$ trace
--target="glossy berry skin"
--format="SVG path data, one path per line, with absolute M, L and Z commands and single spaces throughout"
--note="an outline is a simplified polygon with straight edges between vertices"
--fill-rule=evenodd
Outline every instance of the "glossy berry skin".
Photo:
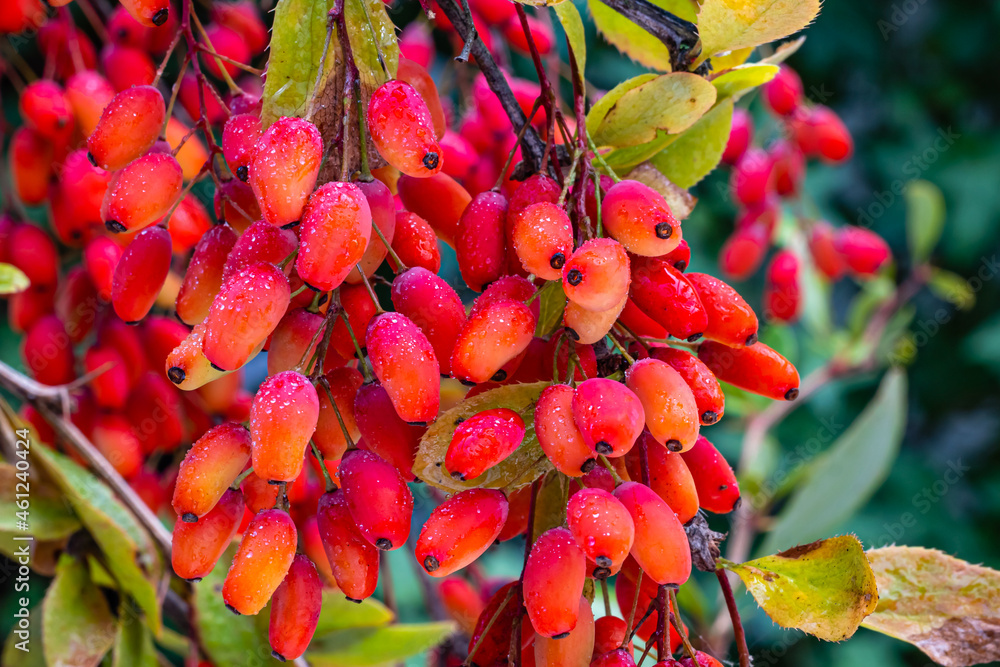
M 33 286 L 54 285 L 58 282 L 59 255 L 56 245 L 48 234 L 41 228 L 32 224 L 19 224 L 11 230 L 5 242 L 5 249 L 9 254 L 8 261 L 24 272 Z
M 172 540 L 171 559 L 174 572 L 184 580 L 199 580 L 211 573 L 216 563 L 228 546 L 236 533 L 244 514 L 244 502 L 242 492 L 227 489 L 213 509 L 196 523 L 188 523 L 178 519 L 174 525 Z
M 801 80 L 796 72 L 786 65 L 782 65 L 774 78 L 763 86 L 763 96 L 768 107 L 776 114 L 780 116 L 788 116 L 797 110 L 802 101 L 803 95 L 803 88 Z
M 444 464 L 446 470 L 454 477 L 463 481 L 476 478 L 511 455 L 521 443 L 525 434 L 525 426 L 521 417 L 515 411 L 505 408 L 497 408 L 478 413 L 467 419 L 457 426 L 446 453 Z
M 406 423 L 398 415 L 385 388 L 378 381 L 360 387 L 352 397 L 354 415 L 357 425 L 357 430 L 367 449 L 392 464 L 406 482 L 414 480 L 413 467 L 416 453 L 424 428 Z
M 256 220 L 262 218 L 261 210 L 253 190 L 249 185 L 237 179 L 231 179 L 222 182 L 220 187 L 216 189 L 214 200 L 214 207 L 217 218 L 222 222 L 226 222 L 235 230 L 240 233 L 248 227 Z
M 127 323 L 135 323 L 144 318 L 154 304 L 168 274 L 172 257 L 172 251 L 169 233 L 161 227 L 146 228 L 136 236 L 126 248 L 117 264 L 112 285 L 112 303 L 117 316 Z
M 327 291 L 339 286 L 362 258 L 372 234 L 372 213 L 364 193 L 354 184 L 337 182 L 323 184 L 310 198 L 303 214 L 300 235 L 300 247 L 295 266 L 299 276 L 314 290 Z
M 188 266 L 176 300 L 176 315 L 186 324 L 193 325 L 202 322 L 208 313 L 215 295 L 221 287 L 223 280 L 223 270 L 227 258 L 237 241 L 237 234 L 228 225 L 217 225 L 207 231 L 197 244 Z
M 524 270 L 546 280 L 560 280 L 563 274 L 562 270 L 573 251 L 573 232 L 572 223 L 566 211 L 560 206 L 551 202 L 544 201 L 527 206 L 515 217 L 512 233 L 513 247 Z
M 439 172 L 442 166 L 441 151 L 437 141 L 433 118 L 423 98 L 410 84 L 399 80 L 392 80 L 383 84 L 373 93 L 368 106 L 367 122 L 369 133 L 377 150 L 390 164 L 409 176 L 423 178 L 431 176 Z
M 23 126 L 14 131 L 10 145 L 9 164 L 11 176 L 18 197 L 25 205 L 34 206 L 42 204 L 48 195 L 51 172 L 54 166 L 53 162 L 54 154 L 53 148 L 47 140 L 30 127 Z
M 532 546 L 523 571 L 523 588 L 524 604 L 529 618 L 536 633 L 543 637 L 555 638 L 571 632 L 578 623 L 579 603 L 586 575 L 586 557 L 568 529 L 558 527 L 549 530 L 539 536 Z
M 298 658 L 304 653 L 310 642 L 317 626 L 322 605 L 322 584 L 316 567 L 308 556 L 300 554 L 295 556 L 285 578 L 275 591 L 272 599 L 269 623 L 269 642 L 273 651 L 272 655 L 284 661 Z
M 455 248 L 460 271 L 463 279 L 470 288 L 476 291 L 482 291 L 485 286 L 501 277 L 506 272 L 507 256 L 505 222 L 508 206 L 507 198 L 497 192 L 487 191 L 477 195 L 470 203 L 462 214 L 460 219 Z
M 604 238 L 597 238 L 585 242 L 568 259 L 562 271 L 564 292 L 569 299 L 584 309 L 598 312 L 605 311 L 619 304 L 628 294 L 630 279 L 629 259 L 623 247 L 615 240 Z
M 631 449 L 642 430 L 645 420 L 645 414 L 640 399 L 624 384 L 603 378 L 591 378 L 578 385 L 572 403 L 574 419 L 588 447 L 598 453 L 611 457 L 623 456 Z
M 306 448 L 316 428 L 320 407 L 316 389 L 306 376 L 294 371 L 285 371 L 268 377 L 256 392 L 251 409 L 250 427 L 253 449 L 253 465 L 255 473 L 260 477 L 271 482 L 290 482 L 296 479 L 301 472 Z
M 263 132 L 259 116 L 255 114 L 240 114 L 229 117 L 224 126 L 221 143 L 224 156 L 231 171 L 242 181 L 247 181 L 249 177 L 249 165 L 252 159 L 255 147 Z
M 396 223 L 396 206 L 393 194 L 387 186 L 376 178 L 370 181 L 358 180 L 353 184 L 361 191 L 369 205 L 372 217 L 372 229 L 367 247 L 357 267 L 349 273 L 346 281 L 352 284 L 362 283 L 361 272 L 369 278 L 381 266 L 389 251 L 379 234 L 391 245 L 394 238 Z
M 405 174 L 399 178 L 397 185 L 399 196 L 406 210 L 412 212 L 427 222 L 444 242 L 455 248 L 461 216 L 472 199 L 468 191 L 454 179 L 441 172 L 427 178 L 419 178 Z
M 829 163 L 840 163 L 849 159 L 853 153 L 853 139 L 843 122 L 834 111 L 823 105 L 817 105 L 812 108 L 801 112 L 795 116 L 791 125 L 793 136 L 803 153 L 811 157 L 819 157 Z
M 395 232 L 391 244 L 392 249 L 404 264 L 408 267 L 420 266 L 436 274 L 440 268 L 441 260 L 440 250 L 437 244 L 437 238 L 433 229 L 425 220 L 416 214 L 408 211 L 397 211 Z M 389 263 L 391 268 L 398 269 L 390 256 Z
M 26 123 L 42 136 L 56 143 L 66 142 L 74 128 L 74 118 L 70 104 L 60 85 L 54 81 L 46 79 L 39 79 L 25 86 L 19 97 L 19 107 L 22 117 Z
M 412 495 L 403 478 L 392 464 L 372 453 L 360 450 L 351 450 L 344 455 L 340 468 L 342 487 L 352 516 L 365 539 L 381 550 L 397 549 L 404 544 L 409 533 L 413 503 Z
M 379 551 L 363 537 L 351 515 L 344 492 L 341 489 L 323 494 L 319 501 L 316 515 L 321 539 L 333 574 L 340 589 L 349 600 L 359 602 L 373 595 L 377 584 L 379 565 Z
M 451 577 L 441 581 L 438 587 L 438 592 L 445 609 L 450 617 L 458 624 L 460 630 L 467 635 L 471 635 L 475 629 L 477 620 L 485 607 L 485 602 L 482 595 L 466 579 L 458 577 Z
M 282 272 L 272 264 L 259 263 L 247 267 L 224 282 L 204 322 L 205 334 L 203 349 L 205 355 L 212 365 L 221 370 L 236 370 L 245 364 L 255 353 L 281 320 L 290 302 L 290 292 L 287 280 Z
M 724 282 L 707 274 L 687 272 L 686 276 L 694 287 L 708 315 L 708 325 L 703 333 L 706 339 L 734 346 L 751 346 L 757 341 L 758 319 L 753 310 L 733 288 Z
M 251 441 L 249 432 L 239 423 L 228 422 L 213 428 L 195 442 L 180 465 L 172 501 L 173 510 L 186 522 L 193 523 L 208 513 L 225 493 L 227 489 L 249 462 L 251 453 Z
M 772 169 L 772 162 L 770 156 L 762 149 L 752 147 L 747 150 L 735 165 L 730 177 L 730 188 L 735 199 L 741 204 L 748 206 L 762 202 L 773 188 Z
M 690 576 L 692 565 L 690 550 L 687 537 L 682 525 L 669 505 L 648 487 L 638 482 L 625 482 L 613 492 L 632 517 L 635 527 L 635 538 L 631 554 L 646 575 L 658 584 L 683 584 Z
M 649 487 L 670 506 L 681 523 L 685 524 L 697 514 L 699 507 L 699 498 L 692 474 L 680 453 L 671 452 L 657 443 L 647 432 L 640 436 L 639 444 L 625 457 L 626 470 L 632 482 L 645 480 L 642 464 L 641 447 L 645 445 L 648 464 Z
M 794 400 L 799 394 L 799 373 L 791 363 L 776 351 L 761 343 L 748 348 L 736 348 L 712 341 L 707 341 L 699 347 L 698 356 L 713 372 L 719 379 L 751 392 L 779 400 Z
M 262 609 L 285 578 L 295 557 L 297 538 L 297 530 L 290 516 L 284 511 L 273 509 L 260 512 L 255 516 L 243 534 L 242 540 L 222 588 L 223 597 L 227 606 L 238 614 L 255 615 Z
M 525 301 L 531 298 L 537 290 L 533 284 L 524 277 L 513 275 L 507 275 L 490 284 L 479 297 L 475 299 L 470 310 L 470 315 L 475 315 L 485 309 L 497 303 L 510 300 L 519 301 Z M 532 312 L 536 317 L 539 311 L 535 306 L 538 300 L 532 302 Z
M 90 383 L 96 401 L 99 406 L 117 410 L 123 407 L 131 389 L 128 373 L 125 367 L 125 362 L 115 349 L 98 345 L 94 345 L 85 352 L 83 359 L 83 368 L 86 373 L 93 373 L 101 368 L 101 374 L 96 376 Z
M 371 320 L 366 335 L 366 345 L 373 370 L 387 392 L 398 414 L 404 421 L 416 423 L 432 421 L 437 415 L 440 402 L 440 368 L 432 346 L 420 328 L 404 315 L 395 313 L 382 313 Z
M 585 596 L 580 598 L 577 616 L 577 624 L 567 637 L 560 639 L 552 639 L 537 635 L 534 640 L 534 654 L 535 664 L 539 667 L 570 667 L 578 665 L 582 667 L 589 664 L 593 650 L 595 630 L 593 612 L 590 604 Z
M 708 314 L 697 292 L 686 274 L 681 273 L 668 262 L 657 258 L 638 259 L 633 265 L 630 297 L 641 311 L 665 329 L 671 335 L 679 339 L 696 340 L 703 335 L 708 325 Z
M 525 209 L 533 205 L 544 202 L 555 204 L 559 199 L 561 192 L 561 188 L 555 180 L 545 174 L 535 174 L 524 181 L 521 185 L 516 188 L 510 198 L 506 226 L 507 247 L 509 251 L 515 249 L 514 231 L 519 225 L 518 219 Z M 508 273 L 517 273 L 523 269 L 516 253 L 508 252 Z
M 465 382 L 479 383 L 506 379 L 507 372 L 502 370 L 505 365 L 524 351 L 532 339 L 536 324 L 536 315 L 523 302 L 506 300 L 494 303 L 472 314 L 463 327 L 455 344 L 451 359 L 451 371 L 453 376 Z
M 49 385 L 69 384 L 76 376 L 74 366 L 75 360 L 72 343 L 61 320 L 55 315 L 48 314 L 41 317 L 30 327 L 23 341 L 21 351 L 25 365 L 38 382 Z
M 732 280 L 746 280 L 758 270 L 770 246 L 771 238 L 770 232 L 765 224 L 756 221 L 745 226 L 737 227 L 724 243 L 719 256 L 719 266 L 725 276 Z
M 632 651 L 619 648 L 604 654 L 597 657 L 590 663 L 590 667 L 635 667 L 636 664 L 632 655 Z
M 800 271 L 798 257 L 790 250 L 780 250 L 772 259 L 767 269 L 764 293 L 764 315 L 770 320 L 781 323 L 791 323 L 797 319 L 801 308 L 801 290 L 799 280 Z
M 838 229 L 834 243 L 834 246 L 848 269 L 856 275 L 863 277 L 869 277 L 875 275 L 891 258 L 891 252 L 886 242 L 878 235 L 870 230 L 861 227 L 848 226 Z
M 614 574 L 620 569 L 632 546 L 634 535 L 634 527 L 632 519 L 624 506 L 610 492 L 597 488 L 585 488 L 575 493 L 570 497 L 567 507 L 568 527 L 590 562 L 597 564 L 591 573 L 594 577 L 602 579 Z
M 447 121 L 444 109 L 439 96 L 435 82 L 425 66 L 404 56 L 400 58 L 397 73 L 397 78 L 413 87 L 425 104 L 431 117 L 436 137 L 440 139 L 445 133 L 447 129 Z
M 116 174 L 109 185 L 102 207 L 102 216 L 106 228 L 113 233 L 141 230 L 155 223 L 167 214 L 180 197 L 183 183 L 183 171 L 175 158 L 166 153 L 148 153 L 133 161 Z
M 829 280 L 838 280 L 843 276 L 847 269 L 845 262 L 836 247 L 836 241 L 837 235 L 836 230 L 825 221 L 817 221 L 810 227 L 808 240 L 809 250 L 816 268 Z
M 502 491 L 491 489 L 470 489 L 456 494 L 437 507 L 431 514 L 421 531 L 415 550 L 416 559 L 430 575 L 436 577 L 445 577 L 465 567 L 473 562 L 492 545 L 500 533 L 508 516 L 508 502 Z
M 224 282 L 240 271 L 254 264 L 261 262 L 278 265 L 296 249 L 298 245 L 294 232 L 277 228 L 261 220 L 252 224 L 242 232 L 226 259 L 222 272 L 222 281 Z
M 666 363 L 679 373 L 691 390 L 696 403 L 701 425 L 712 425 L 723 417 L 725 406 L 725 397 L 717 379 L 710 369 L 694 355 L 684 350 L 670 347 L 656 347 L 650 353 L 652 357 Z
M 673 367 L 655 358 L 638 360 L 626 372 L 626 386 L 633 391 L 642 403 L 645 416 L 646 427 L 656 441 L 663 444 L 671 451 L 683 451 L 691 448 L 697 439 L 700 428 L 699 412 L 693 393 L 684 379 Z
M 596 465 L 595 453 L 586 443 L 574 420 L 572 406 L 574 391 L 569 385 L 556 384 L 546 388 L 541 394 L 535 407 L 534 416 L 535 431 L 539 444 L 549 460 L 558 471 L 572 477 L 581 477 Z
M 645 184 L 632 180 L 623 180 L 610 187 L 601 204 L 602 222 L 607 231 L 630 252 L 643 256 L 657 257 L 672 252 L 682 240 L 680 223 L 673 215 L 667 203 L 660 194 Z
M 263 216 L 271 225 L 284 226 L 301 219 L 307 201 L 315 186 L 323 154 L 323 142 L 319 130 L 309 121 L 300 118 L 282 117 L 273 123 L 262 135 L 256 145 L 248 170 L 249 182 L 260 205 Z
M 736 164 L 748 148 L 753 134 L 753 123 L 752 118 L 747 110 L 741 107 L 735 107 L 733 113 L 730 134 L 723 155 L 722 160 L 725 164 L 732 165 Z
M 121 415 L 114 413 L 106 413 L 98 416 L 95 420 L 91 436 L 95 447 L 123 478 L 131 478 L 140 472 L 143 460 L 142 446 L 132 429 L 131 424 Z
M 141 24 L 148 27 L 155 27 L 160 26 L 166 23 L 169 17 L 170 11 L 170 5 L 169 0 L 123 0 L 122 4 L 135 19 Z
M 506 661 L 509 653 L 514 620 L 523 615 L 516 582 L 511 582 L 498 589 L 489 600 L 482 611 L 470 636 L 469 651 L 469 663 L 479 665 L 495 665 L 501 660 Z
M 421 267 L 413 267 L 395 277 L 392 286 L 391 294 L 394 309 L 409 319 L 422 331 L 433 348 L 441 375 L 449 375 L 451 354 L 466 319 L 465 307 L 455 290 L 441 277 Z
M 204 354 L 203 347 L 205 332 L 205 324 L 198 324 L 187 335 L 167 356 L 165 362 L 165 371 L 168 378 L 175 386 L 184 391 L 194 390 L 228 373 L 214 368 Z
M 325 458 L 331 460 L 339 460 L 349 447 L 340 424 L 342 419 L 351 439 L 355 441 L 361 436 L 355 415 L 354 403 L 356 394 L 363 384 L 363 377 L 358 370 L 346 366 L 332 370 L 324 376 L 329 386 L 330 396 L 320 384 L 318 391 L 320 410 L 316 430 L 313 436 L 313 440 Z M 335 402 L 331 403 L 330 394 Z
M 740 498 L 740 493 L 736 477 L 731 467 L 710 441 L 702 436 L 691 450 L 681 454 L 690 472 L 697 490 L 700 507 L 710 512 L 723 514 L 735 510 Z
M 102 112 L 96 127 L 87 139 L 87 146 L 90 156 L 96 165 L 108 171 L 117 171 L 144 154 L 152 147 L 163 130 L 166 112 L 164 99 L 158 89 L 148 85 L 130 87 L 116 94 Z

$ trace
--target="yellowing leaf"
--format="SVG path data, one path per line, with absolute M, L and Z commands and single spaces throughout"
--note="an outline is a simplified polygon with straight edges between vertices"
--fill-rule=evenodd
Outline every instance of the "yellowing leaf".
M 874 611 L 879 598 L 875 576 L 857 537 L 846 535 L 815 542 L 741 564 L 720 560 L 723 567 L 736 573 L 759 604 L 775 623 L 787 628 L 796 628 L 827 641 L 841 641 L 853 635 L 865 617 Z
M 777 74 L 779 68 L 775 65 L 767 64 L 749 64 L 735 67 L 715 77 L 712 81 L 717 90 L 719 98 L 730 97 L 737 99 L 751 89 L 768 82 Z
M 818 14 L 820 6 L 819 0 L 703 0 L 697 21 L 702 45 L 700 62 L 717 53 L 761 45 L 790 35 L 806 27 Z
M 675 218 L 679 220 L 684 220 L 690 215 L 697 202 L 697 198 L 691 195 L 689 191 L 670 181 L 663 173 L 647 162 L 638 165 L 626 175 L 627 179 L 636 180 L 656 190 L 665 200 Z
M 663 42 L 624 16 L 597 0 L 589 0 L 588 4 L 596 26 L 607 41 L 623 53 L 644 66 L 666 72 L 672 71 L 670 53 Z M 651 0 L 652 4 L 656 5 L 683 19 L 694 23 L 696 19 L 694 9 L 695 5 L 689 0 Z
M 605 155 L 605 160 L 609 166 L 619 172 L 652 159 L 656 155 L 680 137 L 682 135 L 672 134 L 658 130 L 654 139 L 641 145 L 618 148 Z
M 732 118 L 733 100 L 727 99 L 707 113 L 677 139 L 652 159 L 651 163 L 673 183 L 682 188 L 689 188 L 699 182 L 719 164 L 728 139 Z
M 721 54 L 719 54 L 712 58 L 712 62 L 713 70 L 718 73 L 723 72 L 746 62 L 754 49 L 753 47 L 743 48 Z
M 434 647 L 455 631 L 455 624 L 451 622 L 436 622 L 438 623 L 401 624 L 382 627 L 339 631 L 314 641 L 307 654 L 308 663 L 314 667 L 360 667 L 386 665 L 396 663 Z
M 581 78 L 584 76 L 586 61 L 586 44 L 584 26 L 579 12 L 573 2 L 559 2 L 554 9 L 566 34 L 567 38 L 576 66 Z
M 42 608 L 42 643 L 47 664 L 53 667 L 96 667 L 115 641 L 116 625 L 107 602 L 100 590 L 90 579 L 86 564 L 67 554 L 63 554 L 58 563 L 55 578 L 47 591 Z
M 598 146 L 609 145 L 618 147 L 639 145 L 656 139 L 658 129 L 671 134 L 683 132 L 711 108 L 716 99 L 716 88 L 702 77 L 688 72 L 678 72 L 657 77 L 624 94 L 607 113 L 594 138 Z
M 644 74 L 622 82 L 609 91 L 593 105 L 587 115 L 587 131 L 593 135 L 601 125 L 609 112 L 618 100 L 628 92 L 656 78 L 656 74 Z
M 783 62 L 799 50 L 806 40 L 806 36 L 801 36 L 793 40 L 780 44 L 771 55 L 760 59 L 756 64 L 772 64 L 777 65 Z
M 367 100 L 377 87 L 386 81 L 395 77 L 398 67 L 399 49 L 394 26 L 388 15 L 385 3 L 380 0 L 345 0 L 344 9 L 348 35 L 355 62 L 358 68 L 363 97 Z M 385 70 L 380 62 L 380 56 L 384 60 Z
M 539 445 L 534 430 L 534 406 L 541 392 L 548 386 L 548 382 L 533 383 L 502 386 L 483 393 L 462 402 L 459 406 L 440 415 L 423 436 L 417 453 L 413 471 L 416 477 L 429 484 L 450 493 L 475 487 L 492 488 L 507 488 L 512 491 L 531 483 L 552 468 Z M 477 478 L 463 482 L 452 477 L 445 469 L 443 463 L 447 449 L 458 423 L 481 411 L 496 408 L 509 408 L 520 414 L 525 423 L 526 431 L 523 442 L 512 455 Z
M 925 653 L 935 662 L 948 667 L 962 667 L 1000 660 L 1000 642 L 996 639 L 1000 624 L 1000 572 L 981 566 L 973 565 L 938 551 L 919 547 L 892 546 L 868 551 L 868 556 L 877 581 L 880 598 L 874 613 L 863 622 L 865 627 L 913 644 Z
M 7 263 L 0 263 L 0 295 L 9 295 L 18 293 L 27 289 L 30 285 L 30 281 L 26 275 L 19 268 Z

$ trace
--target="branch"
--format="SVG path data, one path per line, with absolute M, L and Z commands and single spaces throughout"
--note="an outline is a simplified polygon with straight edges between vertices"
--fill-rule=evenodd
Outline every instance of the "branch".
M 671 55 L 671 64 L 674 71 L 687 71 L 692 63 L 701 53 L 701 46 L 697 26 L 653 4 L 647 0 L 600 0 L 606 5 L 635 23 L 665 44 Z

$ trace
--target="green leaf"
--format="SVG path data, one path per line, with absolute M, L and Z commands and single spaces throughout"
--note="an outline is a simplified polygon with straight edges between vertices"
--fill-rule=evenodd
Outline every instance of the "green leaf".
M 698 63 L 717 53 L 756 46 L 774 41 L 792 34 L 806 27 L 819 14 L 820 0 L 703 0 L 697 20 L 702 46 L 702 53 Z
M 971 287 L 968 280 L 955 273 L 934 267 L 927 285 L 932 293 L 952 304 L 961 310 L 969 310 L 975 305 L 976 299 L 975 292 Z
M 973 565 L 938 551 L 919 547 L 892 546 L 867 551 L 878 585 L 880 600 L 875 612 L 864 621 L 864 627 L 913 644 L 924 652 L 936 663 L 950 667 L 963 667 L 1000 660 L 1000 644 L 995 636 L 1000 623 L 1000 572 L 981 566 Z
M 312 97 L 327 34 L 327 15 L 333 4 L 333 0 L 280 0 L 275 8 L 261 116 L 265 128 L 282 116 L 301 116 L 305 114 L 309 101 Z M 338 58 L 335 35 L 331 40 L 320 85 L 321 91 L 333 75 Z
M 822 540 L 741 564 L 720 561 L 723 567 L 736 573 L 759 604 L 775 623 L 783 627 L 796 628 L 827 641 L 841 641 L 853 635 L 865 617 L 874 611 L 879 599 L 875 576 L 859 541 L 854 536 L 847 535 Z
M 690 188 L 699 182 L 719 164 L 727 142 L 732 121 L 733 101 L 727 99 L 707 113 L 666 148 L 652 159 L 652 164 L 676 185 L 682 188 Z
M 750 90 L 770 81 L 777 73 L 779 68 L 775 65 L 755 63 L 734 67 L 712 79 L 712 84 L 716 87 L 719 99 L 730 97 L 737 100 Z
M 631 167 L 647 162 L 679 138 L 681 135 L 668 133 L 657 129 L 655 138 L 651 141 L 644 144 L 615 149 L 605 155 L 605 162 L 617 172 L 621 172 Z
M 712 65 L 713 69 L 716 73 L 720 73 L 745 63 L 754 50 L 753 46 L 748 48 L 740 49 L 722 54 L 718 54 L 712 58 Z
M 30 281 L 24 272 L 12 265 L 7 263 L 0 263 L 0 295 L 10 295 L 22 292 L 30 286 Z
M 358 68 L 363 96 L 368 99 L 377 87 L 396 76 L 398 67 L 399 51 L 395 28 L 388 14 L 385 3 L 380 0 L 345 0 L 344 7 L 347 30 L 355 62 Z M 385 69 L 380 61 L 380 55 L 384 61 Z
M 125 615 L 119 626 L 117 635 L 115 639 L 112 667 L 160 667 L 150 631 L 140 620 L 133 615 Z
M 807 477 L 776 520 L 774 528 L 767 536 L 761 549 L 765 553 L 828 534 L 850 519 L 859 508 L 864 505 L 885 479 L 897 455 L 905 427 L 907 386 L 905 373 L 897 368 L 886 373 L 874 398 L 849 428 L 812 465 Z
M 943 195 L 937 186 L 925 180 L 915 180 L 908 183 L 904 192 L 907 209 L 906 224 L 908 244 L 914 264 L 920 264 L 927 261 L 941 237 L 945 220 L 945 207 Z
M 378 628 L 347 630 L 336 632 L 314 642 L 307 654 L 308 663 L 314 667 L 361 667 L 383 665 L 400 661 L 423 652 L 435 646 L 455 631 L 455 624 L 450 622 L 396 625 Z
M 606 93 L 593 105 L 587 115 L 587 130 L 592 136 L 597 131 L 612 108 L 626 93 L 644 84 L 657 78 L 657 74 L 643 74 L 622 82 Z
M 38 633 L 29 630 L 29 637 L 25 639 L 15 633 L 16 627 L 12 629 L 6 639 L 0 659 L 0 663 L 5 667 L 46 667 L 44 654 L 38 642 Z M 29 619 L 38 619 L 41 612 L 41 606 L 35 606 L 29 610 Z
M 51 493 L 35 479 L 31 479 L 30 484 L 29 534 L 38 540 L 55 540 L 67 537 L 81 527 L 80 522 L 65 500 Z M 17 476 L 17 471 L 14 465 L 3 462 L 0 466 L 0 532 L 14 533 L 21 532 L 17 525 L 18 521 L 17 513 L 20 509 L 17 504 L 17 492 L 26 492 L 26 487 L 18 488 L 18 484 L 23 484 Z
M 510 492 L 529 484 L 552 468 L 539 445 L 534 430 L 534 407 L 541 392 L 550 385 L 547 381 L 527 384 L 517 384 L 498 387 L 461 402 L 458 406 L 440 415 L 422 437 L 413 470 L 416 477 L 429 484 L 450 493 L 476 487 L 485 488 L 506 488 Z M 472 480 L 461 481 L 454 478 L 444 469 L 443 460 L 457 424 L 481 411 L 496 408 L 508 408 L 518 412 L 524 421 L 526 430 L 523 442 L 512 455 L 480 476 Z
M 159 603 L 154 582 L 158 582 L 163 572 L 162 560 L 150 536 L 107 486 L 66 456 L 45 447 L 33 447 L 32 456 L 61 490 L 76 515 L 100 547 L 113 575 L 123 591 L 132 596 L 146 615 L 147 622 L 154 633 L 158 633 L 162 624 Z
M 90 580 L 86 564 L 67 554 L 62 554 L 57 565 L 55 578 L 47 591 L 42 607 L 42 641 L 46 662 L 51 667 L 96 667 L 114 643 L 116 633 L 116 622 L 100 589 Z
M 597 146 L 608 145 L 620 147 L 639 145 L 656 139 L 657 129 L 671 134 L 678 134 L 692 125 L 711 108 L 716 99 L 716 88 L 700 76 L 687 72 L 677 72 L 659 76 L 627 92 L 612 106 L 598 129 L 594 139 Z
M 647 67 L 667 72 L 672 70 L 669 50 L 663 42 L 624 16 L 597 0 L 589 0 L 588 5 L 596 26 L 599 31 L 610 44 L 637 62 Z M 651 0 L 652 4 L 656 5 L 692 23 L 696 20 L 694 9 L 695 5 L 687 0 Z
M 535 504 L 532 541 L 549 529 L 561 526 L 566 518 L 566 507 L 568 499 L 569 485 L 569 478 L 552 470 L 546 476 L 540 486 Z
M 333 632 L 347 629 L 377 627 L 390 623 L 393 619 L 393 614 L 387 607 L 377 600 L 370 598 L 358 603 L 347 600 L 342 591 L 323 590 L 323 602 L 315 636 L 319 637 Z
M 554 332 L 561 325 L 567 300 L 560 280 L 547 282 L 542 288 L 539 296 L 540 312 L 536 327 L 535 336 L 544 337 Z
M 584 77 L 586 62 L 586 43 L 584 26 L 579 12 L 573 2 L 562 2 L 555 6 L 555 12 L 566 34 L 567 40 L 578 71 L 581 77 Z

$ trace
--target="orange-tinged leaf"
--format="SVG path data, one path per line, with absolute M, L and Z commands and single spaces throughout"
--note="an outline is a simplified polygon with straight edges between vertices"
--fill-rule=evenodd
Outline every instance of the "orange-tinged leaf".
M 806 27 L 819 14 L 820 0 L 704 0 L 698 15 L 699 32 L 703 48 L 699 62 L 717 53 L 758 46 L 790 35 Z

